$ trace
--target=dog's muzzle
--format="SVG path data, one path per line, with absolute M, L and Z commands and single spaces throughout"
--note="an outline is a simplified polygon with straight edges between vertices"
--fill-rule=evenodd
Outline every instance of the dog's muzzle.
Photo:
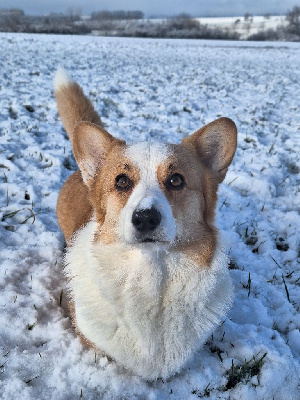
M 133 192 L 130 198 L 121 213 L 120 224 L 120 239 L 123 239 L 128 245 L 132 244 L 155 243 L 159 245 L 169 245 L 174 241 L 175 235 L 175 221 L 172 214 L 172 210 L 170 205 L 166 198 L 160 189 L 155 187 L 150 189 L 141 183 Z

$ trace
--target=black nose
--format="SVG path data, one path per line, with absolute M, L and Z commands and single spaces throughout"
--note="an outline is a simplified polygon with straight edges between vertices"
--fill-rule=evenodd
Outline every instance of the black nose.
M 152 207 L 153 208 L 136 211 L 133 214 L 132 219 L 132 223 L 138 231 L 145 233 L 151 231 L 155 230 L 160 223 L 162 218 L 160 213 L 156 208 Z

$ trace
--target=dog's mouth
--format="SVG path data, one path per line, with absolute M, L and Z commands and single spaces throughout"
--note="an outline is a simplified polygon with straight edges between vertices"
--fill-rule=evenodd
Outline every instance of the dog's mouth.
M 140 243 L 157 243 L 160 242 L 151 238 L 146 238 Z
M 170 242 L 166 241 L 167 240 L 163 240 L 147 237 L 142 239 L 141 239 L 136 242 L 136 244 L 145 245 L 154 245 L 163 246 L 170 245 Z

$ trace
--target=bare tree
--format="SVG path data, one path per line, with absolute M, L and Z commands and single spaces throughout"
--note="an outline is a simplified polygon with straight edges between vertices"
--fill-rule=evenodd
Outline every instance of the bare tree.
M 286 19 L 288 22 L 288 28 L 290 32 L 295 34 L 300 35 L 300 7 L 296 6 L 290 11 L 289 11 L 286 17 Z
M 244 16 L 244 20 L 248 22 L 253 22 L 253 16 L 251 14 L 247 13 L 245 13 Z
M 82 14 L 82 10 L 80 8 L 70 7 L 69 7 L 67 11 L 67 18 L 69 22 L 74 22 L 80 20 L 80 18 Z

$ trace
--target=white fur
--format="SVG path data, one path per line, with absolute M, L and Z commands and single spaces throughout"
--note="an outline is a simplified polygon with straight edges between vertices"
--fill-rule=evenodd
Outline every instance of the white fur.
M 73 82 L 72 79 L 65 70 L 65 69 L 60 66 L 59 66 L 56 73 L 54 80 L 54 87 L 55 91 L 58 91 L 61 87 L 66 86 L 71 83 Z
M 146 379 L 166 378 L 175 373 L 184 365 L 193 353 L 199 349 L 225 314 L 232 301 L 232 286 L 227 267 L 228 260 L 219 245 L 210 266 L 200 267 L 179 252 L 164 250 L 161 246 L 148 251 L 142 246 L 130 246 L 123 244 L 105 245 L 93 241 L 97 223 L 91 220 L 75 237 L 72 245 L 67 252 L 65 262 L 65 271 L 70 279 L 69 288 L 74 300 L 77 326 L 84 336 L 122 365 Z
M 134 211 L 154 207 L 162 214 L 162 220 L 159 226 L 151 236 L 158 241 L 170 243 L 174 241 L 175 235 L 175 223 L 170 205 L 165 196 L 158 182 L 157 171 L 159 165 L 165 162 L 170 155 L 170 150 L 166 144 L 143 142 L 129 146 L 126 150 L 125 154 L 139 170 L 140 176 L 140 180 L 138 184 L 134 189 L 124 208 L 121 213 L 119 231 L 120 236 L 128 244 L 133 243 L 137 241 L 137 232 L 131 222 L 132 216 Z
M 80 171 L 81 169 L 81 175 L 83 180 L 86 185 L 88 185 L 91 180 L 95 177 L 97 170 L 95 163 L 93 159 L 84 159 L 79 161 Z

